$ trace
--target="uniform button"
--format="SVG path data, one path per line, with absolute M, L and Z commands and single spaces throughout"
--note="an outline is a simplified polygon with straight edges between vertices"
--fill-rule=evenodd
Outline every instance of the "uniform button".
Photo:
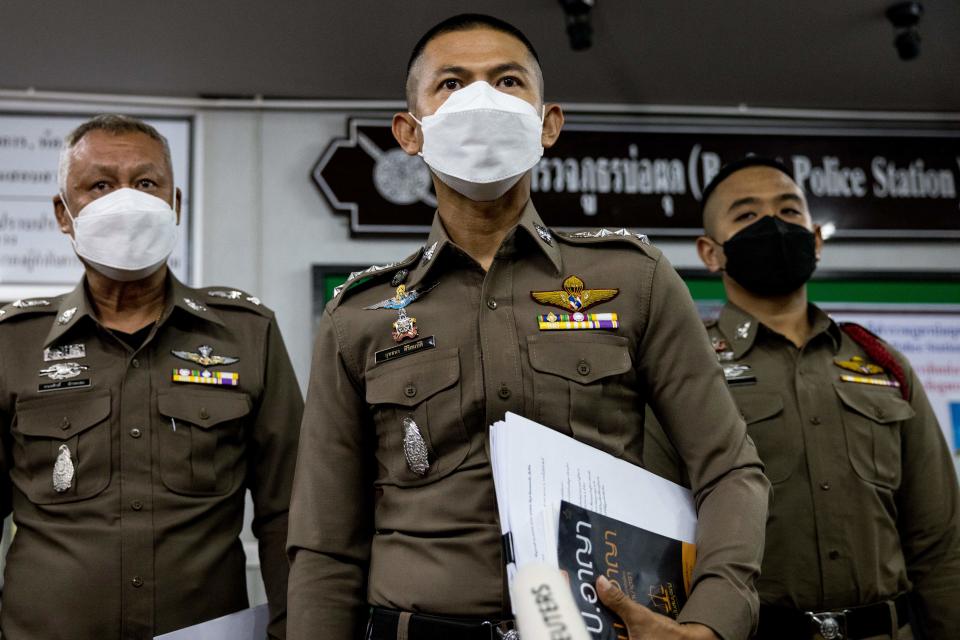
M 70 421 L 68 417 L 64 417 L 62 420 L 61 425 L 61 429 L 64 430 L 69 430 L 69 429 L 71 425 Z
M 134 368 L 138 368 L 140 367 L 140 363 L 138 359 L 134 358 L 131 362 L 131 366 Z
M 140 511 L 143 507 L 143 503 L 141 501 L 137 500 L 133 500 L 131 503 L 131 508 L 136 511 Z
M 133 587 L 137 588 L 141 587 L 144 583 L 142 577 L 138 576 L 134 576 L 131 580 L 131 585 L 132 583 Z
M 404 389 L 404 393 L 406 397 L 411 398 L 415 397 L 417 394 L 417 388 L 413 385 L 409 385 Z
M 141 437 L 142 433 L 140 429 L 138 428 L 132 428 L 129 433 L 131 437 L 136 439 Z
M 509 388 L 505 385 L 501 385 L 498 392 L 498 396 L 502 399 L 506 400 L 511 396 L 511 392 Z
M 839 551 L 835 550 L 831 550 L 828 555 L 831 560 L 836 560 L 840 558 L 840 554 Z
M 492 310 L 494 310 L 498 307 L 496 300 L 492 298 L 488 299 L 487 304 L 488 308 Z
M 885 414 L 882 408 L 877 407 L 875 410 L 875 414 L 877 418 L 883 418 Z
M 582 360 L 577 364 L 577 371 L 580 375 L 585 376 L 591 372 L 591 367 L 586 361 Z
M 204 420 L 205 420 L 209 419 L 210 415 L 207 409 L 205 408 L 201 408 L 199 412 L 199 417 Z
M 820 488 L 825 491 L 826 491 L 830 490 L 831 486 L 829 482 L 824 481 L 820 483 Z
M 814 416 L 809 419 L 811 424 L 816 425 L 820 425 L 821 421 L 819 417 L 818 416 Z

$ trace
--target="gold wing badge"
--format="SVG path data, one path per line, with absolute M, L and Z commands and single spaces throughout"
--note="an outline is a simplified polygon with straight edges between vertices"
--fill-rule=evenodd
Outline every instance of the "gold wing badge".
M 174 350 L 171 353 L 178 358 L 207 367 L 232 364 L 238 362 L 239 358 L 228 356 L 213 355 L 214 350 L 211 346 L 205 345 L 200 345 L 197 349 L 198 353 L 186 351 Z
M 539 303 L 557 307 L 561 309 L 576 313 L 584 311 L 590 307 L 615 298 L 619 294 L 619 289 L 585 289 L 583 280 L 572 274 L 562 282 L 563 291 L 531 291 L 531 296 Z

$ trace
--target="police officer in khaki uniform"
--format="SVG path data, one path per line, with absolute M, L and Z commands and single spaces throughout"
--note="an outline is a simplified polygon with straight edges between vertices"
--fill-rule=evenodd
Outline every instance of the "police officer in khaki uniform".
M 394 116 L 394 135 L 408 154 L 421 152 L 433 172 L 439 207 L 423 249 L 397 264 L 372 268 L 351 278 L 327 307 L 319 326 L 291 506 L 290 638 L 344 640 L 356 638 L 424 640 L 514 637 L 488 449 L 488 427 L 511 410 L 636 464 L 641 463 L 644 405 L 651 404 L 664 421 L 690 467 L 699 515 L 698 556 L 692 593 L 677 622 L 652 613 L 643 638 L 747 638 L 756 620 L 757 602 L 753 584 L 759 567 L 769 487 L 685 287 L 661 253 L 641 237 L 620 229 L 561 234 L 547 230 L 530 200 L 529 170 L 558 136 L 564 119 L 559 106 L 542 102 L 542 81 L 536 55 L 524 35 L 508 24 L 486 16 L 468 15 L 449 19 L 428 32 L 413 51 L 407 87 L 410 112 Z
M 942 433 L 921 385 L 906 359 L 884 342 L 857 325 L 839 325 L 807 300 L 805 283 L 814 270 L 822 245 L 819 227 L 813 224 L 803 193 L 779 162 L 753 157 L 729 165 L 709 184 L 704 197 L 704 236 L 697 240 L 698 255 L 712 272 L 721 271 L 728 300 L 717 321 L 709 324 L 709 335 L 731 391 L 745 419 L 774 489 L 759 589 L 761 604 L 759 639 L 822 638 L 912 638 L 911 625 L 931 640 L 955 639 L 960 631 L 960 503 L 955 472 Z M 680 466 L 665 432 L 649 428 L 644 460 L 650 470 L 677 480 Z
M 58 222 L 85 264 L 85 276 L 72 292 L 55 298 L 19 300 L 0 309 L 0 507 L 4 516 L 12 510 L 17 527 L 7 559 L 0 623 L 4 639 L 147 639 L 246 608 L 245 555 L 240 540 L 246 490 L 251 489 L 255 511 L 252 528 L 259 541 L 261 566 L 271 611 L 270 638 L 285 636 L 285 598 L 288 568 L 284 552 L 288 505 L 303 400 L 273 314 L 254 297 L 230 288 L 192 289 L 177 281 L 165 264 L 175 241 L 180 205 L 166 141 L 155 129 L 138 120 L 110 115 L 93 118 L 68 136 L 61 162 L 61 193 L 54 200 Z

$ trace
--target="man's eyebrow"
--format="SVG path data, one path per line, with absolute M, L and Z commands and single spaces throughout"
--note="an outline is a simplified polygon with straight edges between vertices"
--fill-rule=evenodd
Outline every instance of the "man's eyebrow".
M 122 169 L 118 164 L 111 164 L 95 163 L 87 166 L 85 173 L 104 174 L 111 174 L 116 173 Z M 161 171 L 161 166 L 153 162 L 144 162 L 131 167 L 132 174 L 141 174 Z
M 751 196 L 747 196 L 736 200 L 729 206 L 728 211 L 730 211 L 740 206 L 750 204 L 756 204 L 759 200 L 755 197 Z
M 520 72 L 528 75 L 531 73 L 529 69 L 520 63 L 514 62 L 506 62 L 496 66 L 485 72 L 496 75 L 508 72 Z M 450 65 L 439 68 L 434 74 L 435 77 L 445 75 L 471 76 L 476 73 L 462 66 Z
M 466 68 L 461 66 L 448 65 L 440 68 L 434 73 L 435 77 L 443 75 L 469 75 L 470 73 Z

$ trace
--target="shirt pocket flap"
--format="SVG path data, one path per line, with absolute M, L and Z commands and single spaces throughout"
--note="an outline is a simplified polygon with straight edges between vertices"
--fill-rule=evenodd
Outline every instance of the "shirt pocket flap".
M 621 336 L 588 334 L 586 335 L 535 335 L 528 338 L 529 359 L 533 368 L 540 372 L 555 375 L 582 384 L 589 384 L 609 376 L 625 374 L 632 366 L 629 348 L 629 340 Z
M 782 412 L 784 407 L 782 398 L 779 393 L 754 391 L 741 391 L 733 390 L 733 394 L 746 424 L 751 424 L 768 419 Z
M 459 353 L 457 347 L 440 351 L 415 356 L 411 362 L 400 365 L 375 367 L 366 376 L 366 402 L 372 405 L 389 404 L 411 407 L 417 405 L 456 383 L 460 377 Z
M 251 408 L 251 401 L 248 394 L 239 392 L 193 391 L 177 390 L 175 391 L 161 391 L 158 395 L 158 407 L 161 414 L 167 417 L 184 421 L 201 428 L 206 429 L 227 421 L 238 419 L 248 414 Z
M 91 394 L 67 396 L 55 399 L 41 398 L 19 402 L 17 406 L 17 429 L 25 435 L 51 438 L 65 440 L 85 431 L 108 417 L 111 409 L 110 392 L 108 390 Z
M 875 422 L 882 424 L 889 424 L 907 420 L 915 416 L 915 412 L 908 402 L 900 397 L 899 390 L 886 388 L 874 389 L 861 385 L 840 382 L 834 384 L 837 393 L 844 405 L 856 412 Z

